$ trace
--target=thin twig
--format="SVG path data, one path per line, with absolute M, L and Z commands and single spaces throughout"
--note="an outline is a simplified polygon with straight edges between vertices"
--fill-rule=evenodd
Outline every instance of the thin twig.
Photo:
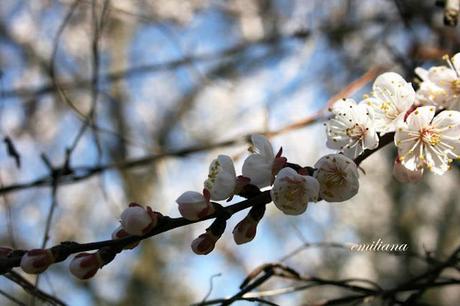
M 47 293 L 36 287 L 26 279 L 18 273 L 14 271 L 11 271 L 6 274 L 2 275 L 20 286 L 28 293 L 35 296 L 39 299 L 51 305 L 67 305 L 63 301 Z

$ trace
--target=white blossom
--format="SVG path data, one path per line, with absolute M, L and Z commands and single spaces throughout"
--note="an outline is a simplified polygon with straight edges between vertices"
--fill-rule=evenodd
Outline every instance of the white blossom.
M 198 220 L 211 214 L 215 211 L 209 200 L 209 195 L 209 191 L 205 190 L 205 194 L 208 194 L 208 199 L 204 195 L 200 193 L 192 191 L 187 191 L 177 198 L 176 200 L 178 207 L 181 216 L 188 220 L 193 221 Z
M 120 222 L 124 230 L 131 235 L 135 235 L 140 236 L 145 234 L 154 227 L 157 223 L 158 219 L 158 215 L 153 212 L 150 207 L 145 208 L 135 203 L 131 203 L 130 206 L 123 211 L 120 217 Z
M 388 72 L 380 75 L 375 81 L 373 85 L 372 97 L 368 97 L 365 101 L 373 110 L 373 118 L 375 126 L 375 130 L 380 133 L 380 135 L 395 131 L 398 122 L 403 121 L 405 116 L 415 101 L 415 92 L 411 84 L 405 81 L 399 74 L 392 72 Z
M 356 164 L 349 158 L 341 154 L 330 154 L 323 157 L 317 161 L 314 167 L 317 169 L 314 174 L 320 185 L 320 197 L 329 202 L 340 202 L 348 200 L 358 193 L 359 186 L 359 177 Z
M 247 157 L 243 164 L 243 168 L 242 170 L 243 176 L 247 177 L 251 179 L 251 184 L 261 188 L 272 185 L 275 176 L 281 168 L 283 168 L 287 158 L 281 156 L 282 152 L 281 148 L 276 157 L 273 151 L 272 145 L 267 138 L 261 135 L 252 135 L 251 138 L 252 146 L 248 149 L 252 154 Z
M 460 110 L 460 53 L 458 53 L 451 58 L 450 60 L 448 56 L 443 57 L 447 62 L 448 66 L 438 66 L 432 67 L 428 70 L 418 67 L 415 71 L 422 81 L 418 90 L 417 91 L 417 99 L 423 104 L 433 105 L 441 109 Z
M 378 145 L 379 141 L 378 136 L 374 127 L 373 118 L 373 112 L 369 105 L 365 103 L 358 104 L 352 99 L 343 99 L 336 102 L 333 106 L 331 110 L 333 117 L 325 124 L 327 129 L 327 147 L 341 151 L 350 158 L 354 158 L 358 156 L 366 149 L 375 149 Z
M 70 262 L 69 269 L 72 275 L 79 279 L 84 280 L 88 279 L 94 276 L 98 270 L 103 264 L 99 254 L 97 253 L 80 253 L 75 256 Z
M 320 185 L 314 177 L 301 175 L 291 168 L 284 168 L 279 171 L 274 182 L 274 185 L 271 191 L 271 196 L 274 203 L 278 209 L 289 215 L 298 215 L 304 213 L 310 201 L 316 202 L 318 198 Z
M 407 117 L 406 122 L 401 123 L 395 134 L 395 143 L 398 148 L 399 158 L 403 166 L 410 170 L 414 170 L 421 169 L 426 167 L 436 174 L 440 175 L 449 169 L 449 165 L 452 159 L 459 158 L 460 148 L 460 112 L 454 111 L 443 111 L 435 117 L 435 106 L 424 106 L 418 108 Z
M 400 182 L 403 183 L 415 183 L 419 181 L 423 178 L 423 168 L 421 169 L 410 170 L 402 165 L 400 160 L 398 156 L 395 160 L 393 169 L 392 173 L 395 179 Z
M 234 194 L 236 183 L 236 174 L 233 162 L 229 156 L 225 155 L 220 155 L 210 163 L 208 178 L 204 183 L 204 187 L 210 191 L 211 199 L 217 201 L 224 200 L 230 197 Z
M 38 274 L 45 271 L 54 261 L 54 257 L 52 253 L 49 249 L 32 249 L 27 252 L 22 256 L 21 260 L 20 265 L 23 271 L 30 274 Z

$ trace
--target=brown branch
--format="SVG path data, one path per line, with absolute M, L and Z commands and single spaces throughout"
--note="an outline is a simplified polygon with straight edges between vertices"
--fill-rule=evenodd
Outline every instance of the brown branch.
M 157 226 L 148 233 L 143 236 L 129 236 L 125 238 L 113 240 L 108 240 L 88 243 L 64 242 L 50 248 L 56 258 L 55 262 L 60 262 L 66 259 L 69 255 L 87 251 L 104 249 L 104 251 L 108 257 L 114 256 L 122 250 L 124 246 L 140 241 L 170 230 L 187 225 L 212 219 L 223 218 L 228 219 L 228 217 L 242 210 L 259 205 L 265 205 L 271 202 L 270 191 L 264 191 L 248 199 L 224 208 L 217 209 L 217 212 L 211 215 L 197 221 L 190 221 L 183 218 L 172 218 L 165 216 L 161 217 Z M 15 250 L 7 258 L 0 258 L 0 275 L 9 272 L 12 268 L 20 266 L 20 262 L 25 250 Z M 219 204 L 213 203 L 219 207 Z
M 63 301 L 43 291 L 35 286 L 22 276 L 14 271 L 11 271 L 3 275 L 5 277 L 22 287 L 26 292 L 51 305 L 67 305 Z
M 296 39 L 303 40 L 309 37 L 309 32 L 305 30 L 299 30 L 287 35 L 280 35 L 268 37 L 252 42 L 243 42 L 217 52 L 213 52 L 187 56 L 179 59 L 162 63 L 158 63 L 136 67 L 132 67 L 125 70 L 119 71 L 108 72 L 101 76 L 101 79 L 112 82 L 138 75 L 152 72 L 173 70 L 185 65 L 198 62 L 207 62 L 234 56 L 247 51 L 253 46 L 264 45 L 269 45 L 284 39 Z M 7 89 L 3 91 L 4 98 L 19 97 L 28 97 L 33 96 L 35 97 L 54 92 L 56 89 L 55 84 L 47 84 L 37 88 L 27 88 L 27 87 L 11 89 Z M 85 80 L 59 83 L 62 89 L 82 89 L 90 87 L 93 82 L 90 78 Z
M 320 301 L 309 305 L 342 305 L 359 302 L 373 298 L 380 298 L 387 301 L 392 301 L 404 305 L 415 305 L 416 299 L 420 297 L 425 291 L 445 286 L 455 285 L 460 286 L 460 279 L 453 278 L 443 279 L 440 276 L 443 270 L 449 267 L 455 267 L 460 261 L 460 246 L 451 253 L 451 254 L 445 261 L 439 260 L 434 261 L 426 260 L 426 262 L 433 262 L 432 266 L 426 271 L 390 289 L 384 289 L 379 285 L 366 279 L 353 279 L 333 280 L 312 276 L 302 276 L 291 268 L 277 263 L 271 263 L 262 265 L 251 272 L 243 283 L 243 285 L 252 281 L 249 286 L 244 286 L 239 292 L 232 297 L 205 301 L 194 305 L 229 305 L 236 301 L 243 299 L 252 299 L 270 297 L 294 292 L 307 290 L 315 287 L 324 286 L 330 286 L 353 292 L 352 294 L 327 300 Z M 285 288 L 254 292 L 249 292 L 258 288 L 272 277 L 277 277 L 297 281 L 305 284 Z M 401 301 L 401 298 L 397 296 L 402 293 L 415 292 Z M 371 287 L 358 285 L 358 283 L 368 284 Z
M 121 239 L 81 244 L 74 242 L 65 242 L 51 248 L 55 256 L 57 262 L 65 260 L 68 256 L 72 254 L 86 251 L 103 249 L 106 254 L 109 262 L 127 245 L 156 235 L 176 228 L 211 219 L 227 219 L 237 212 L 247 208 L 259 205 L 265 205 L 271 202 L 270 190 L 254 194 L 249 194 L 247 200 L 219 209 L 216 213 L 198 221 L 189 221 L 183 218 L 178 218 L 162 217 L 156 227 L 151 232 L 141 237 L 131 236 Z M 0 259 L 0 274 L 8 272 L 11 268 L 20 266 L 20 260 L 25 251 L 21 250 L 17 250 L 5 259 Z M 359 165 L 360 162 L 387 143 L 392 140 L 392 134 L 386 134 L 383 138 L 381 146 L 375 150 L 363 154 L 365 157 L 358 157 L 355 162 Z M 106 167 L 93 168 L 91 174 L 107 169 L 107 165 Z M 3 188 L 0 192 L 10 191 L 15 190 L 10 187 L 9 189 Z M 302 167 L 295 164 L 287 164 L 291 167 L 296 168 Z M 45 179 L 39 183 L 44 184 L 48 182 L 48 179 Z M 136 160 L 133 165 L 142 161 Z M 27 186 L 33 186 L 38 183 L 34 183 Z M 215 203 L 216 207 L 221 205 Z
M 396 133 L 388 133 L 381 137 L 379 137 L 379 144 L 377 148 L 372 150 L 366 150 L 360 155 L 355 159 L 355 163 L 359 166 L 361 163 L 363 161 L 371 155 L 382 148 L 394 141 L 394 134 Z

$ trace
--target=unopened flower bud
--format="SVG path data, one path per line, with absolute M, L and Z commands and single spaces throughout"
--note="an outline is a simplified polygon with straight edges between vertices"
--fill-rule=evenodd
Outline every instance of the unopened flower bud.
M 233 231 L 233 234 L 234 240 L 238 245 L 246 243 L 252 241 L 256 235 L 256 233 L 258 221 L 254 220 L 251 216 L 247 216 L 239 222 L 235 227 Z
M 113 240 L 125 238 L 126 237 L 131 235 L 125 231 L 122 226 L 120 226 L 113 231 L 111 236 Z M 140 242 L 134 242 L 130 244 L 124 246 L 124 249 L 132 249 L 136 247 L 139 243 Z
M 46 270 L 54 261 L 54 257 L 52 253 L 49 249 L 32 249 L 23 255 L 21 259 L 20 265 L 23 271 L 30 274 L 38 274 Z
M 98 253 L 80 253 L 74 257 L 70 263 L 69 268 L 70 272 L 77 278 L 83 280 L 88 279 L 94 276 L 99 268 L 102 267 L 103 263 Z
M 201 234 L 198 238 L 194 239 L 191 245 L 191 247 L 194 253 L 198 255 L 206 255 L 210 253 L 214 248 L 216 243 L 219 238 L 213 234 L 209 231 L 206 231 L 206 233 Z
M 178 207 L 181 216 L 188 220 L 193 221 L 198 220 L 207 216 L 214 213 L 214 209 L 209 200 L 209 191 L 205 189 L 204 191 L 204 195 L 197 192 L 191 191 L 187 191 L 177 198 L 176 200 Z
M 423 169 L 424 168 L 420 169 L 411 170 L 402 165 L 402 164 L 398 157 L 395 160 L 393 170 L 393 175 L 396 180 L 402 183 L 415 183 L 421 180 L 423 176 Z
M 314 175 L 320 184 L 320 197 L 329 202 L 342 202 L 351 198 L 356 195 L 359 189 L 359 177 L 356 164 L 349 158 L 342 154 L 331 154 L 324 156 L 318 160 L 314 167 L 318 169 L 317 170 Z
M 318 198 L 320 186 L 316 178 L 309 176 L 300 175 L 293 168 L 283 168 L 278 174 L 274 182 L 274 185 L 271 191 L 271 196 L 275 206 L 287 215 L 299 215 L 306 211 L 309 202 L 316 202 Z
M 137 204 L 133 203 L 128 207 L 124 210 L 120 217 L 120 222 L 124 230 L 129 234 L 134 235 L 141 236 L 145 234 L 155 227 L 158 221 L 158 214 L 152 211 L 150 207 L 145 208 Z

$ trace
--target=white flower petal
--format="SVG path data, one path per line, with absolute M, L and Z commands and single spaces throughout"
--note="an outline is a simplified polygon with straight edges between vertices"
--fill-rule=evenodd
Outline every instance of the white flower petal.
M 421 106 L 423 107 L 418 107 L 417 109 L 410 113 L 406 120 L 407 124 L 412 128 L 410 129 L 418 130 L 427 126 L 430 124 L 435 114 L 435 108 L 431 106 Z
M 367 134 L 365 135 L 364 140 L 364 147 L 367 149 L 372 149 L 370 150 L 377 148 L 379 144 L 379 139 L 377 133 L 376 134 L 373 128 L 372 128 L 370 129 L 369 129 Z
M 415 74 L 423 81 L 425 81 L 429 79 L 428 76 L 428 70 L 425 69 L 421 67 L 417 67 L 416 69 L 415 67 Z
M 456 53 L 451 59 L 451 61 L 454 67 L 457 71 L 458 72 L 460 72 L 460 53 Z
M 429 80 L 433 82 L 442 87 L 449 86 L 450 82 L 458 78 L 456 72 L 449 68 L 444 66 L 439 66 L 435 67 L 429 68 L 428 75 Z
M 445 173 L 449 168 L 448 160 L 443 156 L 440 155 L 436 152 L 432 150 L 434 149 L 428 146 L 425 151 L 425 157 L 427 165 L 430 171 L 438 175 L 441 175 Z
M 251 140 L 253 144 L 256 149 L 256 152 L 264 157 L 267 161 L 269 160 L 273 160 L 274 158 L 274 154 L 272 146 L 270 142 L 265 136 L 256 134 L 251 136 Z
M 211 195 L 211 199 L 217 201 L 224 200 L 230 197 L 234 194 L 236 183 L 236 174 L 232 160 L 229 156 L 225 155 L 219 155 L 218 158 L 213 160 L 210 165 L 209 170 L 208 179 L 204 183 L 204 187 L 209 190 Z

